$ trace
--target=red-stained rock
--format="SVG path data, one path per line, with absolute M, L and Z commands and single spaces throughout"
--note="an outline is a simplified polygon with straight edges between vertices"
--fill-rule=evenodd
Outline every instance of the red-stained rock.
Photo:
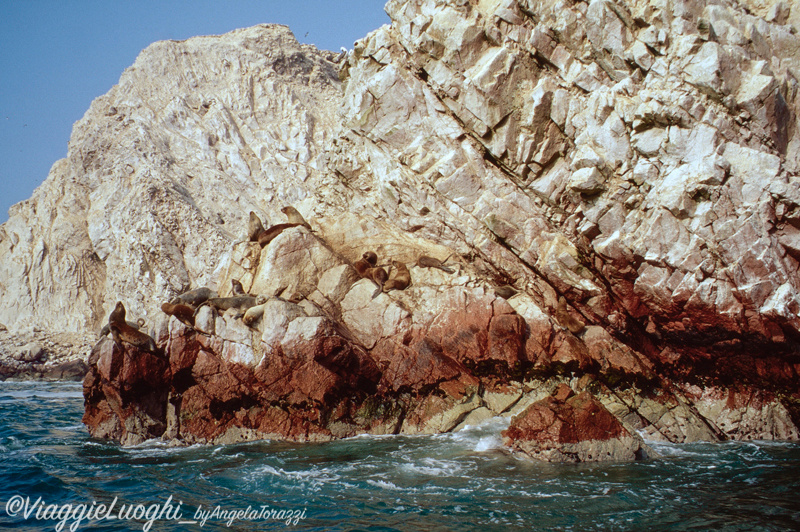
M 589 355 L 599 366 L 602 371 L 613 371 L 630 375 L 649 375 L 652 364 L 644 359 L 627 346 L 614 340 L 606 330 L 598 326 L 588 326 L 582 338 Z
M 559 389 L 558 397 L 550 396 L 532 405 L 518 417 L 513 420 L 511 426 L 503 434 L 515 441 L 520 439 L 559 443 L 574 443 L 585 440 L 606 440 L 617 437 L 627 432 L 618 420 L 588 392 L 562 399 L 565 394 Z
M 491 358 L 488 347 L 489 328 L 493 313 L 491 297 L 485 295 L 482 299 L 474 300 L 467 294 L 462 292 L 459 298 L 453 297 L 446 302 L 451 308 L 441 314 L 434 324 L 430 326 L 428 334 L 431 341 L 438 346 L 442 353 L 446 356 L 460 362 L 486 360 Z
M 646 448 L 640 438 L 631 435 L 613 415 L 587 391 L 576 395 L 570 395 L 571 390 L 561 385 L 553 396 L 549 396 L 533 404 L 513 419 L 510 426 L 502 433 L 507 445 L 534 458 L 549 461 L 585 461 L 632 460 L 642 456 Z
M 116 439 L 127 444 L 136 444 L 150 438 L 162 436 L 166 425 L 166 404 L 172 375 L 167 360 L 160 356 L 123 344 L 124 349 L 120 349 L 109 338 L 103 338 L 95 347 L 90 358 L 90 370 L 84 379 L 84 393 L 86 405 L 83 421 L 89 428 L 91 434 L 96 437 Z
M 565 383 L 560 383 L 554 392 L 553 391 L 552 397 L 558 402 L 564 402 L 568 399 L 574 395 L 574 391 Z
M 380 342 L 372 352 L 379 366 L 383 368 L 380 387 L 383 389 L 395 392 L 408 391 L 418 392 L 424 387 L 429 387 L 457 377 L 461 372 L 467 371 L 462 365 L 444 354 L 440 346 L 429 338 L 418 338 L 409 346 L 387 339 Z
M 558 331 L 551 345 L 550 362 L 554 363 L 558 363 L 571 369 L 584 371 L 590 368 L 595 363 L 591 356 L 584 342 L 567 331 Z
M 155 437 L 186 442 L 230 442 L 266 438 L 306 441 L 347 437 L 365 433 L 428 433 L 454 430 L 462 424 L 471 424 L 527 403 L 554 379 L 561 383 L 552 396 L 533 404 L 514 420 L 505 435 L 510 446 L 540 459 L 566 461 L 619 459 L 628 460 L 643 455 L 643 445 L 601 403 L 586 392 L 576 395 L 562 379 L 569 376 L 576 390 L 606 386 L 630 394 L 630 385 L 660 388 L 643 402 L 621 400 L 611 409 L 625 421 L 653 436 L 683 442 L 725 437 L 796 437 L 790 411 L 773 396 L 745 407 L 721 408 L 720 402 L 688 386 L 682 400 L 663 374 L 689 379 L 699 366 L 709 375 L 718 369 L 700 348 L 659 346 L 647 333 L 644 324 L 625 318 L 627 330 L 613 335 L 605 328 L 592 323 L 576 332 L 560 327 L 536 300 L 518 293 L 510 303 L 481 289 L 451 288 L 435 302 L 438 313 L 414 312 L 413 288 L 372 298 L 360 280 L 344 296 L 347 320 L 332 302 L 321 316 L 311 307 L 274 299 L 261 323 L 249 328 L 229 313 L 219 318 L 205 308 L 204 324 L 216 334 L 202 334 L 171 321 L 168 334 L 160 335 L 164 357 L 127 346 L 122 351 L 106 338 L 94 348 L 84 386 L 86 405 L 85 421 L 93 435 L 132 444 Z M 794 367 L 782 365 L 778 355 L 758 355 L 737 349 L 736 338 L 719 339 L 733 348 L 722 371 L 747 371 L 751 378 L 786 382 L 797 375 Z M 648 319 L 654 330 L 677 335 L 679 330 Z M 722 408 L 724 424 L 717 430 L 703 416 L 714 419 Z M 759 425 L 754 408 L 769 420 Z M 682 319 L 680 335 L 692 324 Z M 684 400 L 699 405 L 694 411 Z M 615 402 L 613 393 L 603 400 Z
M 498 316 L 493 317 L 489 325 L 488 346 L 488 358 L 493 360 L 502 361 L 512 366 L 524 359 L 524 339 L 525 323 L 521 316 L 514 314 L 503 314 Z

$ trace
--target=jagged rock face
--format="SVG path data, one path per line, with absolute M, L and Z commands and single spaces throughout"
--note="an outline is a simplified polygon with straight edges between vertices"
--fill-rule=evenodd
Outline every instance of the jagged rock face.
M 711 6 L 685 2 L 660 7 L 646 2 L 480 2 L 435 3 L 397 0 L 386 5 L 394 24 L 375 33 L 354 51 L 345 99 L 345 119 L 354 132 L 352 153 L 368 153 L 373 164 L 381 153 L 391 155 L 382 185 L 394 192 L 382 207 L 407 230 L 423 225 L 416 234 L 447 242 L 450 247 L 475 258 L 478 269 L 523 286 L 543 310 L 555 310 L 553 292 L 563 294 L 588 323 L 601 325 L 674 375 L 688 376 L 698 368 L 730 382 L 746 376 L 760 385 L 790 385 L 795 371 L 783 372 L 779 358 L 795 360 L 798 350 L 798 256 L 792 238 L 800 225 L 797 124 L 799 39 L 791 28 L 740 12 L 724 2 Z
M 193 285 L 216 285 L 219 260 L 242 235 L 251 209 L 267 221 L 281 219 L 280 206 L 301 201 L 320 186 L 322 147 L 336 129 L 340 86 L 334 54 L 298 44 L 286 26 L 260 26 L 220 36 L 157 43 L 146 49 L 107 94 L 95 100 L 83 119 L 75 125 L 67 158 L 55 164 L 47 180 L 30 199 L 12 207 L 9 221 L 0 228 L 0 321 L 13 331 L 33 326 L 43 330 L 95 332 L 119 299 L 124 301 L 132 315 L 155 318 L 162 300 Z
M 798 16 L 784 4 L 752 0 L 749 12 L 733 2 L 587 2 L 392 0 L 385 6 L 393 22 L 359 41 L 345 59 L 296 44 L 284 27 L 258 27 L 215 38 L 156 44 L 146 51 L 109 94 L 97 100 L 76 128 L 69 153 L 31 200 L 16 207 L 0 238 L 4 305 L 0 320 L 11 329 L 31 325 L 79 329 L 99 323 L 119 298 L 136 314 L 154 315 L 162 299 L 190 286 L 209 285 L 224 293 L 235 278 L 254 294 L 284 296 L 284 303 L 269 300 L 259 330 L 204 312 L 197 319 L 208 340 L 183 332 L 159 335 L 171 361 L 185 349 L 205 354 L 180 370 L 227 383 L 245 366 L 248 382 L 259 388 L 260 371 L 308 374 L 315 387 L 253 395 L 294 420 L 277 433 L 297 438 L 377 430 L 444 430 L 481 409 L 497 386 L 570 375 L 576 391 L 590 390 L 627 427 L 672 441 L 734 437 L 796 437 L 800 340 L 800 180 L 800 137 L 798 133 L 800 38 L 790 23 Z M 459 263 L 456 276 L 411 268 L 412 287 L 370 299 L 374 284 L 356 278 L 349 265 L 367 249 L 411 265 L 423 254 Z M 353 384 L 319 360 L 340 360 L 331 353 L 348 353 L 345 363 L 391 405 L 382 423 L 355 422 L 350 406 L 321 419 L 283 405 L 325 404 Z M 201 421 L 193 433 L 199 440 L 222 437 L 199 427 L 237 403 L 217 386 L 195 378 L 173 385 L 188 393 Z M 316 233 L 293 227 L 265 247 L 242 241 L 251 209 L 270 225 L 286 221 L 279 209 L 288 204 L 298 207 Z M 276 428 L 261 412 L 225 425 L 264 434 Z M 769 420 L 756 427 L 740 398 L 752 395 Z M 507 284 L 519 294 L 505 300 L 494 291 Z
M 361 278 L 344 257 L 330 250 L 326 241 L 300 226 L 285 230 L 262 250 L 257 242 L 236 245 L 227 271 L 242 281 L 245 290 L 275 281 L 275 265 L 282 263 L 284 285 L 279 290 L 291 298 L 273 297 L 245 312 L 216 312 L 207 306 L 198 308 L 193 329 L 176 320 L 162 321 L 155 335 L 163 351 L 154 355 L 124 344 L 122 350 L 106 338 L 95 347 L 84 386 L 86 409 L 84 420 L 93 436 L 134 444 L 151 437 L 186 443 L 227 443 L 265 438 L 316 441 L 373 433 L 434 433 L 450 431 L 498 415 L 517 415 L 505 435 L 511 448 L 537 459 L 557 461 L 632 460 L 650 455 L 637 433 L 663 441 L 712 441 L 725 438 L 797 439 L 798 431 L 781 401 L 770 393 L 675 387 L 654 372 L 652 363 L 595 325 L 574 333 L 550 320 L 527 294 L 512 294 L 509 300 L 471 281 L 463 264 L 455 265 L 452 273 L 410 265 L 413 284 L 402 291 L 377 292 L 373 281 Z

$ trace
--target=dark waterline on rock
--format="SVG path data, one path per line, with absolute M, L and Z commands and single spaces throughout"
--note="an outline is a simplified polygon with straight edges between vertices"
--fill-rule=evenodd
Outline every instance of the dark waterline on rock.
M 488 529 L 549 530 L 796 530 L 800 521 L 800 445 L 772 442 L 675 445 L 653 445 L 663 458 L 627 464 L 553 465 L 519 460 L 500 450 L 499 430 L 508 422 L 500 420 L 449 435 L 362 437 L 324 444 L 295 444 L 272 442 L 174 448 L 152 442 L 131 449 L 91 439 L 81 423 L 83 404 L 80 385 L 70 383 L 0 382 L 0 528 L 14 530 L 53 530 L 59 521 L 9 516 L 10 502 L 20 496 L 56 505 L 109 504 L 117 497 L 115 513 L 124 505 L 163 505 L 172 495 L 172 504 L 182 501 L 180 518 L 155 520 L 152 530 L 300 529 L 305 530 L 484 530 Z M 142 530 L 147 518 L 123 522 L 109 520 L 80 523 L 79 530 Z M 178 520 L 203 520 L 197 509 L 212 512 L 217 506 L 221 510 L 204 524 L 179 524 Z M 225 526 L 231 512 L 249 508 L 250 514 Z

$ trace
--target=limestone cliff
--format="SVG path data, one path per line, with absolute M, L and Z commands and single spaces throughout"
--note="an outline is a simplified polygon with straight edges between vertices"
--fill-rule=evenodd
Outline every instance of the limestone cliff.
M 32 199 L 15 207 L 0 236 L 0 321 L 13 330 L 29 325 L 78 331 L 99 327 L 117 299 L 153 322 L 173 373 L 192 379 L 168 382 L 193 408 L 192 438 L 215 439 L 235 428 L 250 437 L 277 432 L 294 438 L 327 437 L 373 430 L 450 430 L 473 411 L 510 412 L 511 405 L 488 407 L 490 394 L 525 393 L 539 377 L 544 396 L 560 381 L 597 394 L 626 427 L 675 441 L 729 437 L 796 437 L 800 346 L 800 135 L 798 131 L 800 52 L 796 10 L 781 2 L 682 1 L 392 0 L 385 7 L 393 22 L 364 38 L 344 57 L 298 45 L 285 27 L 262 26 L 222 36 L 156 44 L 146 50 L 110 93 L 98 99 L 75 129 L 67 159 L 58 163 Z M 157 304 L 191 286 L 207 285 L 226 293 L 235 277 L 253 294 L 284 296 L 271 321 L 252 329 L 228 318 L 206 316 L 212 340 L 161 320 Z M 366 250 L 412 265 L 422 254 L 449 260 L 458 271 L 450 276 L 412 267 L 412 287 L 370 299 L 368 281 L 358 281 L 345 269 Z M 243 242 L 250 209 L 272 224 L 285 222 L 284 205 L 295 205 L 315 231 L 295 228 L 263 249 Z M 96 351 L 91 396 L 101 403 L 101 387 L 119 380 L 126 357 L 107 346 Z M 92 414 L 110 422 L 104 434 L 133 441 L 142 435 L 141 418 L 124 431 L 110 406 Z M 151 436 L 176 427 L 164 417 L 181 402 L 164 396 Z M 295 371 L 317 384 L 291 389 L 271 387 Z M 349 405 L 333 413 L 322 406 L 353 388 Z M 379 417 L 364 398 L 378 392 L 383 401 Z M 221 393 L 237 374 L 240 399 Z M 448 422 L 429 420 L 447 410 Z

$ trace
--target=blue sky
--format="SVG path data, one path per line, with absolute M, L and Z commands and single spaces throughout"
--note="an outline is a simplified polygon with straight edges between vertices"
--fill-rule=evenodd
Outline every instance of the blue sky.
M 160 0 L 0 0 L 0 224 L 8 219 L 8 208 L 13 204 L 28 198 L 36 187 L 44 181 L 53 163 L 65 156 L 73 124 L 82 117 L 94 98 L 105 93 L 118 81 L 122 71 L 133 63 L 140 51 L 155 41 L 169 39 L 181 40 L 198 35 L 218 34 L 262 23 L 280 23 L 288 25 L 300 42 L 313 44 L 320 48 L 338 51 L 343 46 L 352 49 L 353 42 L 390 21 L 383 9 L 386 0 Z

